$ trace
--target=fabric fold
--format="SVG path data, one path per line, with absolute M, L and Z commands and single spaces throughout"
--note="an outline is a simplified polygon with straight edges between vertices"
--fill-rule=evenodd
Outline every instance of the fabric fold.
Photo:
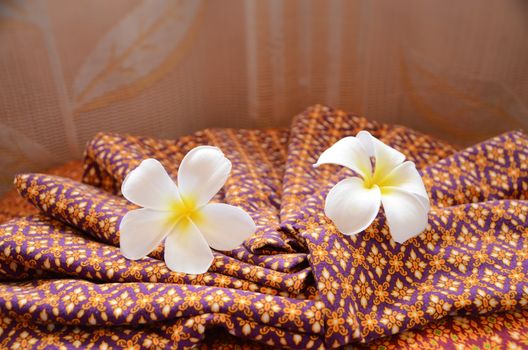
M 525 135 L 519 132 L 505 134 L 458 152 L 438 141 L 431 141 L 435 146 L 428 145 L 427 137 L 414 133 L 420 141 L 417 145 L 404 143 L 412 138 L 391 134 L 385 139 L 386 127 L 324 107 L 316 107 L 292 123 L 296 136 L 291 136 L 285 174 L 294 174 L 296 182 L 314 184 L 303 192 L 303 200 L 288 219 L 308 241 L 311 264 L 321 298 L 327 305 L 327 345 L 340 346 L 354 340 L 364 342 L 426 324 L 451 314 L 477 313 L 510 310 L 525 304 L 528 297 L 525 279 L 511 284 L 506 283 L 512 270 L 528 266 L 523 253 L 519 259 L 506 252 L 522 252 L 528 243 L 526 239 L 528 174 L 525 160 L 528 155 L 528 143 Z M 429 216 L 429 225 L 423 233 L 402 245 L 395 242 L 390 238 L 384 215 L 379 215 L 373 224 L 362 233 L 352 237 L 342 235 L 324 215 L 324 200 L 331 186 L 350 175 L 346 170 L 338 170 L 326 165 L 321 174 L 309 168 L 316 159 L 308 154 L 298 157 L 302 150 L 324 150 L 343 137 L 356 134 L 360 130 L 367 130 L 384 142 L 400 150 L 421 169 L 433 207 Z M 479 181 L 471 183 L 465 178 L 471 174 L 455 167 L 469 166 L 478 157 L 488 165 L 480 168 Z M 444 206 L 441 199 L 454 197 L 459 191 L 464 198 L 460 205 Z M 467 185 L 486 190 L 490 197 L 469 197 Z M 503 284 L 495 285 L 482 282 L 485 271 Z M 437 148 L 450 155 L 438 162 L 433 155 Z M 474 256 L 486 256 L 487 262 L 478 266 L 473 266 Z M 501 183 L 502 188 L 497 189 L 497 181 L 502 177 L 511 179 Z M 500 302 L 505 298 L 512 298 L 516 301 L 510 304 Z M 505 253 L 510 259 L 503 260 Z M 438 195 L 442 190 L 446 195 Z
M 267 346 L 306 349 L 334 348 L 350 344 L 385 346 L 405 343 L 405 334 L 426 333 L 454 316 L 486 319 L 478 314 L 506 312 L 497 318 L 507 322 L 509 315 L 528 318 L 528 253 L 528 138 L 521 131 L 507 133 L 459 151 L 451 145 L 404 127 L 378 123 L 318 104 L 293 119 L 290 129 L 245 130 L 209 129 L 173 141 L 100 133 L 86 145 L 82 182 L 46 174 L 21 174 L 14 180 L 18 190 L 41 214 L 16 218 L 0 226 L 0 310 L 9 324 L 0 329 L 17 326 L 0 345 L 12 346 L 25 330 L 33 334 L 53 334 L 42 326 L 53 324 L 58 333 L 70 331 L 85 335 L 77 344 L 118 347 L 163 345 L 184 348 L 206 341 L 206 333 L 221 331 Z M 215 260 L 207 274 L 187 275 L 169 271 L 163 261 L 162 244 L 146 258 L 130 262 L 119 253 L 119 222 L 127 211 L 136 208 L 120 195 L 121 182 L 145 158 L 157 158 L 175 180 L 182 157 L 196 145 L 218 146 L 234 166 L 226 184 L 213 201 L 243 208 L 257 224 L 256 234 L 230 252 L 214 252 Z M 329 189 L 352 173 L 329 165 L 312 168 L 320 154 L 339 139 L 355 135 L 364 129 L 414 162 L 422 177 L 432 204 L 426 231 L 402 245 L 392 241 L 383 211 L 365 231 L 353 236 L 342 235 L 324 214 L 324 202 Z M 91 340 L 86 327 L 93 327 L 98 334 Z

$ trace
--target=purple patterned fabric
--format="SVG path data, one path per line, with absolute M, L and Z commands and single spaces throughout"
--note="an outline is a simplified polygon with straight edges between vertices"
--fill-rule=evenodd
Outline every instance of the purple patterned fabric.
M 78 340 L 64 340 L 63 346 L 132 347 L 189 347 L 200 343 L 211 329 L 221 329 L 233 335 L 267 345 L 302 349 L 337 347 L 352 343 L 363 343 L 432 323 L 449 315 L 477 314 L 528 308 L 528 200 L 528 138 L 521 131 L 504 134 L 459 152 L 445 143 L 406 128 L 377 123 L 323 106 L 312 107 L 294 120 L 290 129 L 250 130 L 217 129 L 204 131 L 173 141 L 99 133 L 86 147 L 83 183 L 44 174 L 19 174 L 15 182 L 21 195 L 41 210 L 41 215 L 16 219 L 0 226 L 0 312 L 7 317 L 0 324 L 0 345 L 8 348 L 21 344 L 36 348 L 44 344 L 61 345 L 60 335 L 66 328 L 70 334 L 78 333 Z M 202 143 L 220 147 L 233 164 L 232 175 L 215 200 L 243 207 L 258 225 L 257 232 L 240 247 L 230 252 L 215 252 L 215 261 L 208 272 L 197 276 L 170 272 L 162 261 L 162 245 L 145 259 L 131 262 L 120 255 L 118 226 L 123 214 L 134 207 L 119 195 L 121 180 L 145 158 L 157 158 L 175 178 L 179 163 L 187 151 Z M 319 154 L 342 137 L 356 134 L 363 129 L 405 154 L 420 169 L 433 206 L 426 231 L 402 245 L 392 241 L 382 212 L 367 230 L 353 237 L 341 235 L 323 212 L 327 191 L 337 182 L 350 174 L 348 170 L 330 166 L 312 168 Z

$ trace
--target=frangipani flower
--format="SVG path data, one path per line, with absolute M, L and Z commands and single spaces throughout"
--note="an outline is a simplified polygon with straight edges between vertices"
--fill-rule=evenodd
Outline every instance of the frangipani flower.
M 123 218 L 120 224 L 120 248 L 125 257 L 134 260 L 142 258 L 151 252 L 165 239 L 165 262 L 171 270 L 185 273 L 198 274 L 206 272 L 212 263 L 213 255 L 210 247 L 219 250 L 233 250 L 255 231 L 255 225 L 251 217 L 241 208 L 221 203 L 208 203 L 224 185 L 231 170 L 231 163 L 218 148 L 209 146 L 200 146 L 193 149 L 185 156 L 180 165 L 176 185 L 160 163 L 154 159 L 146 159 L 135 169 L 128 174 L 122 185 L 122 192 L 125 198 L 143 208 L 130 211 Z
M 365 131 L 361 131 L 354 137 L 346 137 L 340 140 L 323 152 L 314 167 L 323 164 L 335 164 L 347 167 L 355 172 L 358 176 L 345 179 L 336 184 L 328 193 L 325 204 L 325 213 L 342 233 L 348 235 L 354 235 L 364 230 L 374 221 L 382 203 L 390 231 L 394 241 L 401 243 L 421 233 L 427 226 L 429 208 L 429 199 L 422 180 L 413 162 L 405 161 L 405 155 L 386 145 Z

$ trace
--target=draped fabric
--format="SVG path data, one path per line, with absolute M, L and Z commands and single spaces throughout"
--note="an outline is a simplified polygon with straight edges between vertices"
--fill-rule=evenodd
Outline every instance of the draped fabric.
M 521 130 L 503 134 L 462 150 L 408 128 L 375 122 L 318 104 L 295 117 L 290 128 L 254 130 L 208 129 L 172 141 L 100 132 L 86 147 L 81 181 L 52 174 L 23 173 L 14 180 L 20 195 L 36 208 L 28 216 L 16 217 L 0 226 L 0 345 L 6 347 L 41 348 L 46 346 L 85 347 L 180 347 L 217 345 L 219 334 L 230 333 L 223 343 L 303 349 L 335 348 L 349 344 L 372 347 L 425 347 L 497 344 L 527 345 L 528 270 L 528 138 Z M 162 245 L 143 260 L 127 261 L 119 252 L 119 223 L 124 214 L 135 207 L 119 195 L 121 180 L 145 158 L 157 158 L 175 179 L 181 159 L 191 149 L 203 143 L 220 147 L 234 165 L 229 180 L 214 200 L 238 206 L 249 212 L 257 225 L 257 232 L 232 252 L 215 252 L 215 260 L 207 273 L 193 276 L 169 271 L 164 264 Z M 320 153 L 342 137 L 356 134 L 365 129 L 415 162 L 422 176 L 432 204 L 428 226 L 423 233 L 401 245 L 392 241 L 382 212 L 367 230 L 353 237 L 342 235 L 323 213 L 324 200 L 331 186 L 351 173 L 333 166 L 311 167 Z M 7 207 L 1 211 L 6 217 L 17 213 Z M 67 169 L 77 169 L 74 162 Z

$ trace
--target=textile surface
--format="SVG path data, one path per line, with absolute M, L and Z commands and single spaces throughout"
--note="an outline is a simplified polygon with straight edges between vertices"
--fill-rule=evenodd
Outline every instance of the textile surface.
M 52 165 L 80 158 L 85 145 L 99 130 L 173 139 L 210 126 L 240 128 L 287 127 L 293 117 L 309 105 L 318 102 L 352 110 L 382 122 L 403 124 L 465 146 L 509 130 L 528 127 L 528 6 L 521 0 L 488 2 L 485 7 L 480 0 L 466 0 L 447 5 L 443 2 L 412 0 L 349 1 L 345 0 L 233 0 L 227 1 L 177 0 L 0 0 L 0 195 L 9 188 L 16 173 L 42 171 Z
M 527 347 L 526 331 L 528 315 L 528 226 L 528 138 L 520 130 L 503 134 L 463 150 L 407 128 L 378 123 L 324 106 L 314 106 L 295 118 L 290 128 L 257 130 L 209 129 L 171 141 L 104 133 L 99 134 L 86 146 L 82 181 L 49 174 L 21 174 L 14 181 L 21 196 L 35 207 L 30 216 L 16 217 L 0 226 L 0 345 L 4 347 L 37 348 L 59 345 L 66 347 L 165 347 L 215 346 L 216 332 L 226 332 L 247 342 L 247 347 L 332 348 L 347 345 L 388 348 L 475 345 Z M 169 271 L 162 260 L 162 246 L 145 259 L 131 262 L 120 255 L 118 225 L 125 212 L 135 207 L 119 195 L 121 180 L 145 158 L 156 157 L 176 178 L 178 165 L 187 151 L 200 144 L 218 145 L 234 165 L 231 176 L 215 200 L 243 207 L 257 223 L 257 232 L 238 248 L 229 252 L 216 252 L 214 264 L 206 274 L 194 276 Z M 427 230 L 401 246 L 390 239 L 383 212 L 368 229 L 354 237 L 343 236 L 323 214 L 325 193 L 338 181 L 351 173 L 328 165 L 315 170 L 312 166 L 320 153 L 342 137 L 355 134 L 365 129 L 414 161 L 421 172 L 432 204 Z M 1 209 L 5 218 L 25 213 L 24 207 Z M 67 166 L 75 176 L 75 163 Z M 239 340 L 225 338 L 228 344 Z

